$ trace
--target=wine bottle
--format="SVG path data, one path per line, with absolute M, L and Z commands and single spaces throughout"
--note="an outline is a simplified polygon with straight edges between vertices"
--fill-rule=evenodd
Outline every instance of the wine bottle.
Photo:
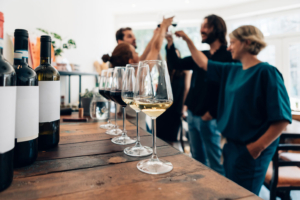
M 14 45 L 14 68 L 16 72 L 17 99 L 16 108 L 15 142 L 14 159 L 14 167 L 23 167 L 32 164 L 36 160 L 38 153 L 38 136 L 39 116 L 38 118 L 39 110 L 39 89 L 38 85 L 37 76 L 35 72 L 28 64 L 28 34 L 27 30 L 20 29 L 16 29 L 14 33 L 15 40 Z
M 39 91 L 39 133 L 38 146 L 39 150 L 45 150 L 57 146 L 59 142 L 60 130 L 60 75 L 56 69 L 51 66 L 51 37 L 47 35 L 42 35 L 40 41 L 41 39 L 40 58 L 40 66 L 35 69 L 38 77 Z
M 3 14 L 4 13 L 0 12 L 0 114 L 1 112 L 0 119 L 0 192 L 9 187 L 12 182 L 13 176 L 13 164 L 14 158 L 13 154 L 14 152 L 15 131 L 16 97 L 16 88 L 15 84 L 16 80 L 16 75 L 13 66 L 8 63 L 3 57 L 3 25 L 4 19 Z

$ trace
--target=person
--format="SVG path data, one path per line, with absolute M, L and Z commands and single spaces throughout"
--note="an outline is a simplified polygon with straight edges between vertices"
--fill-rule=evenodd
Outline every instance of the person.
M 136 53 L 135 49 L 131 44 L 127 43 L 121 43 L 117 45 L 113 51 L 111 56 L 107 55 L 109 54 L 104 54 L 102 57 L 103 62 L 105 63 L 109 61 L 111 64 L 111 66 L 112 68 L 116 66 L 126 66 L 126 64 L 137 63 L 139 62 L 139 58 L 137 53 Z
M 162 115 L 157 118 L 157 136 L 162 139 L 169 143 L 177 141 L 178 134 L 181 123 L 181 118 L 185 111 L 184 107 L 184 103 L 188 93 L 190 85 L 191 77 L 191 72 L 188 70 L 179 70 L 171 69 L 168 64 L 168 67 L 171 83 L 173 95 L 173 103 L 171 107 L 165 111 Z M 179 50 L 176 49 L 176 52 L 179 58 L 180 56 L 181 58 Z
M 189 37 L 182 30 L 174 33 L 183 39 L 187 44 L 191 52 L 192 57 L 199 67 L 206 71 L 209 80 L 220 84 L 217 121 L 218 121 L 218 128 L 228 140 L 223 149 L 225 174 L 228 178 L 254 193 L 258 195 L 264 180 L 268 166 L 276 150 L 279 140 L 280 134 L 292 119 L 289 99 L 281 73 L 273 66 L 265 62 L 258 60 L 257 55 L 266 45 L 262 32 L 254 26 L 248 25 L 237 28 L 229 35 L 230 39 L 230 45 L 228 49 L 232 54 L 233 59 L 241 60 L 241 63 L 226 63 L 218 62 L 208 59 L 206 55 L 198 51 Z
M 112 67 L 119 66 L 126 66 L 126 64 L 138 63 L 140 61 L 140 57 L 138 55 L 135 50 L 135 46 L 131 44 L 135 44 L 135 39 L 133 40 L 127 40 L 127 38 L 124 42 L 120 42 L 118 38 L 126 38 L 130 36 L 125 37 L 125 33 L 123 33 L 123 37 L 119 36 L 118 30 L 116 36 L 118 43 L 118 44 L 113 51 L 111 56 L 108 55 L 110 54 L 104 54 L 102 57 L 103 62 L 108 62 L 109 60 L 112 66 Z M 149 50 L 146 57 L 144 58 L 147 60 L 154 60 L 158 57 L 159 53 L 160 50 L 163 43 L 164 37 L 166 33 L 167 28 L 171 25 L 173 18 L 174 17 L 169 17 L 171 18 L 164 18 L 161 24 L 161 27 L 156 29 L 153 36 Z
M 176 55 L 175 48 L 172 37 L 168 36 L 167 39 L 168 43 L 166 47 L 167 53 L 167 59 L 171 68 L 178 69 L 193 70 L 191 85 L 185 104 L 188 108 L 188 115 L 187 119 L 189 128 L 188 134 L 192 157 L 202 163 L 208 166 L 224 176 L 224 170 L 221 161 L 221 157 L 222 151 L 220 146 L 221 140 L 221 135 L 217 128 L 216 120 L 218 99 L 219 85 L 206 80 L 206 73 L 203 69 L 199 68 L 192 58 L 191 56 L 181 59 Z M 223 19 L 216 15 L 209 15 L 204 18 L 200 31 L 202 38 L 202 43 L 207 43 L 210 47 L 210 51 L 202 51 L 205 55 L 208 58 L 215 61 L 226 62 L 233 62 L 233 60 L 230 52 L 226 51 L 227 46 L 226 33 L 227 32 L 226 25 Z
M 125 43 L 129 43 L 130 44 L 135 48 L 137 48 L 135 35 L 130 27 L 126 27 L 128 28 L 120 28 L 116 33 L 116 38 L 117 44 Z M 139 58 L 140 62 L 141 61 L 145 60 L 149 52 L 150 52 L 151 46 L 155 37 L 155 35 L 158 29 L 157 28 L 154 32 L 152 39 L 150 40 L 145 49 L 143 53 Z

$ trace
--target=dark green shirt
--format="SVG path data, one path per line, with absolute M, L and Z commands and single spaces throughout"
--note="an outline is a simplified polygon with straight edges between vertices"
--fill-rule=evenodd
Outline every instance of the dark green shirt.
M 220 84 L 220 89 L 218 105 L 218 115 L 217 119 L 218 123 L 218 130 L 228 139 L 238 143 L 247 144 L 255 141 L 264 134 L 272 123 L 277 121 L 286 120 L 291 123 L 292 118 L 291 115 L 290 102 L 283 80 L 281 73 L 273 66 L 272 66 L 267 63 L 260 63 L 250 68 L 243 70 L 241 63 L 223 63 L 209 60 L 207 75 L 209 80 Z

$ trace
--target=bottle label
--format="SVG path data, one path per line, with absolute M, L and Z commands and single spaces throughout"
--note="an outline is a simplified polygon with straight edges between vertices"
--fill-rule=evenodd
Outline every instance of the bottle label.
M 4 153 L 9 151 L 13 149 L 14 148 L 15 140 L 15 128 L 16 106 L 16 87 L 14 86 L 9 86 L 7 87 L 0 87 L 0 140 L 0 153 Z
M 4 43 L 3 45 L 4 42 L 2 38 L 0 38 L 0 49 L 3 49 Z
M 17 140 L 17 142 L 22 142 L 32 140 L 37 138 L 38 137 L 39 129 L 39 110 L 38 112 L 39 106 L 39 86 L 17 86 L 16 117 L 16 133 L 15 137 Z
M 51 122 L 60 119 L 60 81 L 39 81 L 39 121 L 40 123 L 47 122 Z
M 21 60 L 24 56 L 24 58 L 28 58 L 28 51 L 24 50 L 16 50 L 14 53 L 14 59 L 18 59 Z

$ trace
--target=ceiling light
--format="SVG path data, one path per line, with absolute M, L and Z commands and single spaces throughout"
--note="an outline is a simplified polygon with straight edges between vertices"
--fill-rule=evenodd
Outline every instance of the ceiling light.
M 133 3 L 132 6 L 134 9 L 136 6 L 136 4 Z
M 188 4 L 191 2 L 189 0 L 185 0 L 185 3 Z

